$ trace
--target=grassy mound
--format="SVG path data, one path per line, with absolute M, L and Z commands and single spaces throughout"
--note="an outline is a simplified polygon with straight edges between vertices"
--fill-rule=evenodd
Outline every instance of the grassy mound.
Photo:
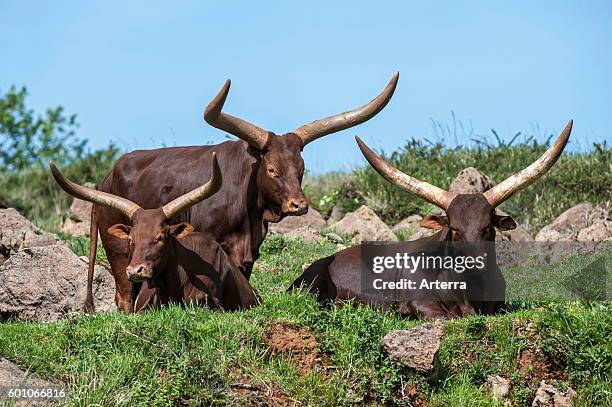
M 612 306 L 608 303 L 578 303 L 526 305 L 514 304 L 512 312 L 501 316 L 463 318 L 447 323 L 440 353 L 443 370 L 436 378 L 425 378 L 390 360 L 381 350 L 381 339 L 391 329 L 409 328 L 421 322 L 405 320 L 393 313 L 382 313 L 367 307 L 340 306 L 320 307 L 309 295 L 284 291 L 307 263 L 336 251 L 335 244 L 310 244 L 275 236 L 266 240 L 252 279 L 263 300 L 262 306 L 247 311 L 228 313 L 212 312 L 204 308 L 172 306 L 140 315 L 114 314 L 72 317 L 58 323 L 48 324 L 10 322 L 0 323 L 0 354 L 45 377 L 58 379 L 68 384 L 71 396 L 67 405 L 135 406 L 210 405 L 371 405 L 496 406 L 485 387 L 485 377 L 490 374 L 499 374 L 512 380 L 513 386 L 510 396 L 515 405 L 528 405 L 541 379 L 558 378 L 569 382 L 578 392 L 578 405 L 610 405 L 612 398 L 610 376 L 612 369 L 612 349 L 608 331 L 612 323 Z

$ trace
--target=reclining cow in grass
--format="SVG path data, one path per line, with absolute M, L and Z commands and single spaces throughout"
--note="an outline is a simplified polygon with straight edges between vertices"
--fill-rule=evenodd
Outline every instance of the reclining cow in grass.
M 129 220 L 130 224 L 116 224 L 109 227 L 107 233 L 127 243 L 129 247 L 129 262 L 126 268 L 126 276 L 130 281 L 142 283 L 133 311 L 139 311 L 151 306 L 163 305 L 170 302 L 205 303 L 213 309 L 232 310 L 247 308 L 258 304 L 258 300 L 248 281 L 232 263 L 220 245 L 206 233 L 194 232 L 193 226 L 185 222 L 172 223 L 171 219 L 180 213 L 188 210 L 194 205 L 214 195 L 222 185 L 221 171 L 213 152 L 212 161 L 212 176 L 207 183 L 177 198 L 157 209 L 144 209 L 130 200 L 76 184 L 63 176 L 54 164 L 50 163 L 52 175 L 61 188 L 73 196 L 119 212 Z
M 379 157 L 358 138 L 357 142 L 362 152 L 372 167 L 387 180 L 413 195 L 432 203 L 446 212 L 446 216 L 429 215 L 420 223 L 423 227 L 439 230 L 435 235 L 415 241 L 417 247 L 429 241 L 469 242 L 474 246 L 484 247 L 486 242 L 495 242 L 495 229 L 508 230 L 516 228 L 516 222 L 509 216 L 502 216 L 496 213 L 495 208 L 508 199 L 515 193 L 525 188 L 549 170 L 558 159 L 566 145 L 572 129 L 572 122 L 570 121 L 554 144 L 534 163 L 483 193 L 473 194 L 458 194 L 449 192 L 403 173 Z M 390 304 L 380 304 L 365 292 L 361 283 L 362 246 L 354 246 L 315 262 L 305 270 L 301 276 L 297 278 L 289 289 L 303 288 L 315 293 L 319 301 L 323 303 L 335 300 L 353 300 L 359 303 L 368 303 L 375 306 L 386 306 Z M 487 275 L 489 285 L 501 289 L 502 298 L 497 301 L 474 301 L 457 290 L 455 297 L 442 299 L 443 295 L 433 292 L 429 300 L 413 300 L 403 301 L 393 304 L 402 314 L 417 318 L 455 317 L 473 314 L 490 314 L 498 312 L 505 307 L 505 280 L 495 263 L 492 274 Z M 464 273 L 462 278 L 481 278 L 476 274 Z M 449 275 L 440 275 L 444 280 Z M 416 271 L 422 274 L 423 270 Z
M 309 143 L 323 136 L 355 126 L 373 117 L 385 107 L 393 94 L 399 77 L 396 73 L 380 95 L 360 108 L 312 122 L 280 136 L 222 111 L 230 86 L 229 80 L 205 109 L 204 118 L 207 123 L 239 138 L 239 141 L 227 141 L 217 145 L 167 148 L 135 151 L 121 157 L 101 183 L 99 189 L 129 200 L 145 208 L 159 207 L 200 185 L 201 180 L 210 178 L 211 158 L 216 151 L 225 180 L 221 190 L 203 205 L 196 205 L 176 216 L 172 221 L 187 221 L 199 231 L 210 234 L 224 249 L 233 263 L 249 279 L 253 264 L 259 256 L 259 248 L 267 234 L 268 222 L 278 222 L 286 216 L 305 214 L 309 207 L 301 187 L 304 167 L 301 151 Z M 116 303 L 119 309 L 128 312 L 133 308 L 133 295 L 138 289 L 138 284 L 133 285 L 127 278 L 125 271 L 129 261 L 128 247 L 125 240 L 107 232 L 113 224 L 130 224 L 130 220 L 122 213 L 110 207 L 95 205 L 92 213 L 90 255 L 86 309 L 93 309 L 91 291 L 98 226 L 116 284 Z

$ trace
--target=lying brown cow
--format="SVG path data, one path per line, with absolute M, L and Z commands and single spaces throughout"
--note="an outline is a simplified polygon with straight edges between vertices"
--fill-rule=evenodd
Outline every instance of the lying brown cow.
M 525 188 L 549 170 L 561 154 L 570 136 L 572 125 L 571 120 L 555 143 L 535 162 L 482 194 L 459 194 L 451 193 L 403 173 L 384 161 L 365 145 L 360 139 L 356 138 L 360 148 L 368 161 L 385 179 L 411 194 L 424 199 L 446 211 L 446 216 L 429 215 L 422 222 L 422 226 L 440 231 L 432 236 L 415 241 L 424 242 L 428 240 L 440 241 L 473 242 L 477 245 L 483 242 L 495 240 L 495 227 L 503 231 L 516 228 L 516 223 L 510 216 L 499 216 L 494 209 L 518 191 Z M 379 303 L 362 290 L 361 278 L 362 246 L 354 246 L 315 262 L 298 277 L 289 289 L 304 288 L 316 294 L 319 301 L 323 303 L 335 300 L 354 300 L 359 303 L 368 303 L 375 306 L 388 306 Z M 435 291 L 429 300 L 419 300 L 405 301 L 393 304 L 404 315 L 418 318 L 455 317 L 477 313 L 482 314 L 491 314 L 504 309 L 504 301 L 473 301 L 459 294 L 451 300 L 438 300 Z M 489 277 L 497 289 L 501 289 L 504 296 L 505 281 L 496 266 L 494 272 Z M 462 278 L 472 278 L 473 274 L 465 274 Z M 449 277 L 441 275 L 442 279 Z
M 129 200 L 104 192 L 80 186 L 64 177 L 51 161 L 50 168 L 53 176 L 60 187 L 73 196 L 96 204 L 116 210 L 128 218 L 133 225 L 115 224 L 108 229 L 108 233 L 129 243 L 130 261 L 126 271 L 130 281 L 144 282 L 138 296 L 138 300 L 134 310 L 139 311 L 153 305 L 162 305 L 170 302 L 207 303 L 212 309 L 231 310 L 247 308 L 259 304 L 256 295 L 245 277 L 229 260 L 227 255 L 218 243 L 205 234 L 193 231 L 193 227 L 185 222 L 170 225 L 168 221 L 174 216 L 216 193 L 222 185 L 222 176 L 216 158 L 213 154 L 211 179 L 204 185 L 181 196 L 158 209 L 144 209 Z

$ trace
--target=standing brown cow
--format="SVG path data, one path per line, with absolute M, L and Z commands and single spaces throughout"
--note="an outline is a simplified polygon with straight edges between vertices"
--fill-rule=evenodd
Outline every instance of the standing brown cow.
M 139 294 L 135 310 L 140 311 L 151 305 L 161 305 L 169 302 L 206 303 L 213 309 L 230 310 L 246 308 L 256 305 L 258 301 L 248 281 L 230 261 L 219 244 L 206 234 L 195 232 L 193 226 L 185 222 L 171 223 L 170 221 L 175 215 L 187 210 L 197 203 L 214 195 L 222 186 L 222 176 L 216 158 L 213 152 L 211 179 L 205 184 L 156 209 L 144 209 L 132 201 L 118 196 L 79 185 L 65 178 L 51 161 L 50 166 L 52 175 L 61 188 L 73 196 L 107 208 L 112 208 L 125 216 L 131 224 L 116 224 L 108 228 L 107 233 L 128 244 L 130 261 L 127 267 L 127 276 L 131 281 L 144 282 Z
M 413 195 L 424 199 L 442 209 L 446 212 L 446 216 L 430 215 L 423 220 L 421 226 L 440 231 L 429 237 L 420 239 L 415 242 L 443 241 L 475 242 L 474 246 L 478 247 L 479 242 L 495 241 L 495 228 L 502 230 L 510 230 L 516 228 L 516 222 L 509 216 L 501 216 L 496 213 L 495 208 L 518 191 L 525 188 L 549 170 L 558 159 L 566 145 L 572 129 L 572 121 L 570 121 L 554 144 L 534 163 L 483 193 L 475 194 L 458 194 L 449 192 L 403 173 L 379 157 L 358 138 L 356 140 L 365 157 L 375 170 L 387 180 Z M 335 300 L 352 300 L 378 306 L 375 300 L 362 290 L 361 280 L 362 246 L 354 246 L 315 262 L 305 270 L 301 276 L 297 278 L 289 289 L 305 288 L 316 294 L 319 301 L 324 302 Z M 464 295 L 459 295 L 451 300 L 417 300 L 405 301 L 395 304 L 400 312 L 408 316 L 429 318 L 461 316 L 476 313 L 489 314 L 497 312 L 503 308 L 504 302 L 480 301 L 472 301 Z M 492 273 L 486 276 L 488 284 L 504 293 L 506 282 L 496 266 Z M 466 273 L 463 278 L 480 278 Z M 444 274 L 443 279 L 450 277 Z
M 229 141 L 213 146 L 177 147 L 137 151 L 124 155 L 100 184 L 100 190 L 128 199 L 145 208 L 156 208 L 197 187 L 202 180 L 210 177 L 212 154 L 216 152 L 225 180 L 220 191 L 203 205 L 196 205 L 176 216 L 173 221 L 187 221 L 199 231 L 210 234 L 219 243 L 242 273 L 249 278 L 254 261 L 259 257 L 259 248 L 267 233 L 268 222 L 278 222 L 286 215 L 300 215 L 307 212 L 308 204 L 301 188 L 304 166 L 301 154 L 303 147 L 318 138 L 359 124 L 373 117 L 384 108 L 391 98 L 396 87 L 399 74 L 396 73 L 382 93 L 369 103 L 354 110 L 312 122 L 280 136 L 221 111 L 229 91 L 230 81 L 226 83 L 205 110 L 204 117 L 208 123 L 239 138 L 243 141 Z M 123 214 L 111 208 L 95 205 L 92 214 L 89 276 L 86 308 L 93 309 L 91 291 L 98 224 L 103 245 L 106 250 L 116 284 L 116 302 L 119 309 L 128 312 L 133 308 L 133 288 L 125 272 L 129 259 L 128 244 L 107 231 L 113 224 L 130 224 L 130 220 Z

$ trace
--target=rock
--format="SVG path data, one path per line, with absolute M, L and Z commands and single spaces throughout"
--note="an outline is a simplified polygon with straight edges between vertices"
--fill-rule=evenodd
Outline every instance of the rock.
M 553 382 L 549 384 L 542 380 L 532 403 L 532 407 L 573 407 L 573 399 L 576 395 L 576 392 L 568 386 L 559 382 Z M 558 389 L 562 387 L 565 388 L 565 392 Z
M 332 225 L 332 224 L 337 222 L 342 219 L 345 215 L 345 211 L 342 207 L 338 205 L 334 205 L 332 208 L 329 218 L 327 220 L 327 225 Z
M 74 199 L 68 213 L 69 217 L 64 222 L 61 228 L 62 232 L 76 236 L 89 236 L 90 228 L 90 219 L 92 207 L 92 203 L 75 198 Z M 96 185 L 92 183 L 85 183 L 84 186 L 95 189 Z
M 404 219 L 392 227 L 392 232 L 396 232 L 403 229 L 416 229 L 420 227 L 420 223 L 423 219 L 422 215 L 417 214 L 413 214 Z
M 533 236 L 529 233 L 525 227 L 519 224 L 516 229 L 505 231 L 501 231 L 497 230 L 496 237 L 496 241 L 532 241 L 534 240 Z
M 505 400 L 510 393 L 511 385 L 510 380 L 498 375 L 488 375 L 486 381 L 487 385 L 490 389 L 491 393 L 494 398 L 501 400 Z
M 563 232 L 553 229 L 551 225 L 548 225 L 541 229 L 538 233 L 535 238 L 536 241 L 567 241 L 572 239 L 572 233 L 568 231 L 563 231 Z
M 583 202 L 567 210 L 557 217 L 550 225 L 553 229 L 560 231 L 569 230 L 579 230 L 588 226 L 590 214 L 593 210 L 593 205 L 589 202 Z
M 90 233 L 90 222 L 77 222 L 70 218 L 67 218 L 62 225 L 61 230 L 62 232 L 73 236 L 82 237 L 88 237 Z
M 286 216 L 281 222 L 269 224 L 269 232 L 274 233 L 283 234 L 304 226 L 309 226 L 316 230 L 320 230 L 326 226 L 326 222 L 319 212 L 311 206 L 306 214 L 299 216 Z
M 612 221 L 605 219 L 603 220 L 597 221 L 590 226 L 581 230 L 577 236 L 577 241 L 603 241 L 612 240 Z
M 63 244 L 53 244 L 48 246 L 27 248 L 13 254 L 0 267 L 0 313 L 21 319 L 32 319 L 46 321 L 55 321 L 67 313 L 81 310 L 86 295 L 87 263 L 82 260 Z M 114 299 L 115 287 L 113 278 L 102 266 L 95 267 L 93 290 L 95 308 L 100 311 L 109 311 L 115 309 Z
M 28 247 L 37 247 L 51 244 L 55 244 L 60 241 L 57 236 L 43 232 L 24 217 L 16 209 L 11 208 L 7 209 L 0 209 L 0 264 L 5 260 L 13 253 Z
M 473 167 L 467 167 L 459 172 L 455 179 L 452 182 L 449 188 L 449 192 L 464 194 L 482 193 L 494 186 L 495 184 L 489 177 L 482 173 L 477 169 Z
M 437 232 L 435 230 L 421 227 L 420 224 L 423 219 L 421 215 L 417 214 L 413 214 L 404 219 L 397 224 L 392 227 L 392 231 L 397 235 L 403 234 L 402 238 L 405 240 L 415 240 L 432 235 Z
M 358 244 L 364 241 L 397 241 L 398 239 L 388 226 L 379 218 L 373 210 L 364 205 L 353 212 L 348 214 L 341 220 L 330 226 L 336 233 L 345 234 L 353 236 L 353 241 Z
M 438 351 L 440 346 L 443 325 L 441 321 L 435 321 L 422 324 L 414 328 L 406 330 L 398 330 L 390 331 L 383 339 L 383 347 L 386 353 L 393 359 L 401 363 L 422 373 L 433 373 L 437 370 L 438 364 Z
M 293 238 L 298 238 L 302 239 L 305 243 L 314 243 L 323 240 L 325 240 L 325 236 L 320 233 L 312 227 L 307 225 L 308 226 L 303 226 L 293 230 L 291 230 L 284 234 L 286 237 Z
M 535 239 L 537 241 L 603 241 L 612 239 L 612 222 L 607 209 L 593 206 L 590 202 L 583 202 L 567 210 L 557 217 L 551 224 L 546 226 L 540 230 Z
M 5 392 L 10 388 L 37 389 L 64 389 L 65 385 L 48 381 L 31 374 L 23 370 L 18 365 L 0 357 L 0 402 L 4 401 Z M 46 404 L 44 399 L 33 400 L 25 399 L 14 399 L 17 401 L 13 404 L 15 407 L 22 406 L 29 406 L 33 405 Z

